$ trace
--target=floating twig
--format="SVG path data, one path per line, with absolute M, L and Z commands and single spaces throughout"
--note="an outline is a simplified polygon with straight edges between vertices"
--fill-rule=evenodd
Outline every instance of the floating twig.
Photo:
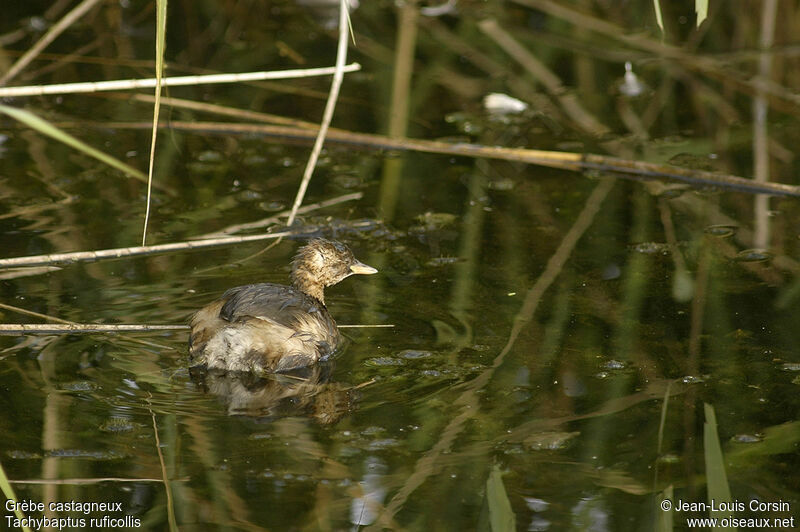
M 351 388 L 351 390 L 358 390 L 371 385 L 378 381 L 374 378 L 367 381 L 359 384 Z
M 60 334 L 85 333 L 106 333 L 129 332 L 153 332 L 170 331 L 189 330 L 189 325 L 151 325 L 129 324 L 69 324 L 60 323 L 56 324 L 0 324 L 0 335 L 45 334 L 49 335 Z
M 155 245 L 87 251 L 51 254 L 3 259 L 0 259 L 0 268 L 7 268 L 23 266 L 35 266 L 81 262 L 89 262 L 106 259 L 138 256 L 184 250 L 200 249 L 238 243 L 242 243 L 288 236 L 300 236 L 306 233 L 288 232 L 234 237 Z
M 0 324 L 0 335 L 44 334 L 49 335 L 85 333 L 155 332 L 190 330 L 190 326 L 185 324 L 165 325 L 130 324 L 90 324 L 68 323 L 56 323 L 54 324 Z M 339 328 L 394 328 L 395 324 L 351 324 L 349 325 L 338 325 Z M 55 318 L 49 318 L 61 322 L 65 321 Z
M 121 483 L 132 482 L 149 482 L 162 483 L 164 479 L 156 478 L 132 478 L 110 477 L 99 477 L 97 478 L 74 478 L 52 479 L 31 479 L 9 480 L 10 484 L 46 485 L 81 485 L 96 484 L 106 482 L 117 482 Z M 187 477 L 182 479 L 171 479 L 171 482 L 185 482 L 189 480 Z
M 53 316 L 32 311 L 19 307 L 0 303 L 0 308 L 19 313 L 39 318 L 51 322 L 59 323 L 64 325 L 59 326 L 50 324 L 12 324 L 6 325 L 0 324 L 0 335 L 5 334 L 58 334 L 80 332 L 101 332 L 96 330 L 99 324 L 80 324 Z M 138 338 L 130 338 L 132 342 L 159 348 L 164 349 L 168 349 L 168 347 Z M 65 330 L 54 332 L 50 332 L 54 327 Z M 39 270 L 42 268 L 25 268 L 32 270 Z M 27 330 L 20 330 L 20 327 L 27 328 Z M 3 331 L 4 328 L 8 328 L 8 331 Z M 76 328 L 85 330 L 76 331 Z M 114 327 L 120 327 L 117 325 L 111 325 Z
M 603 155 L 516 148 L 486 146 L 469 143 L 455 143 L 418 139 L 395 139 L 381 135 L 351 132 L 342 130 L 329 130 L 327 141 L 380 149 L 390 149 L 512 161 L 574 171 L 591 170 L 614 173 L 619 177 L 646 179 L 664 179 L 684 182 L 697 186 L 712 186 L 752 193 L 800 197 L 800 187 L 778 183 L 761 183 L 735 175 L 684 168 L 671 165 L 638 161 Z M 269 136 L 308 140 L 315 138 L 315 130 L 278 125 L 205 122 L 169 121 L 160 123 L 160 127 L 182 130 L 202 131 L 221 134 L 258 134 Z M 137 129 L 150 128 L 152 124 L 144 122 L 96 124 L 100 127 L 116 129 Z M 74 124 L 59 125 L 86 128 L 86 123 Z
M 81 262 L 91 262 L 106 259 L 140 256 L 179 251 L 200 249 L 286 237 L 308 237 L 320 232 L 324 228 L 320 226 L 306 226 L 295 231 L 286 231 L 266 234 L 243 236 L 234 236 L 222 238 L 164 244 L 100 250 L 62 253 L 0 259 L 0 269 L 27 266 L 37 266 Z M 372 222 L 363 221 L 350 224 L 349 227 L 354 229 L 374 226 Z
M 344 325 L 337 325 L 338 328 L 392 328 L 396 326 L 393 324 L 348 324 Z

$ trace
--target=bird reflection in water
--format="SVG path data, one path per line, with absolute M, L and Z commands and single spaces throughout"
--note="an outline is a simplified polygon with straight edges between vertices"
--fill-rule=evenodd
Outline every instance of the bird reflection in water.
M 332 363 L 323 363 L 286 373 L 272 374 L 268 373 L 259 375 L 245 372 L 227 372 L 222 370 L 194 367 L 189 371 L 192 379 L 202 391 L 216 395 L 226 405 L 228 414 L 264 418 L 280 418 L 290 416 L 308 416 L 325 426 L 334 423 L 351 410 L 355 393 L 352 388 L 329 382 L 332 367 Z

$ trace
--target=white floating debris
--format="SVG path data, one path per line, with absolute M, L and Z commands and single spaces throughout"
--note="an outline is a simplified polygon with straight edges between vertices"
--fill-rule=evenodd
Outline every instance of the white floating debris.
M 483 102 L 484 106 L 489 113 L 494 114 L 514 114 L 523 112 L 528 108 L 528 104 L 520 100 L 505 94 L 499 93 L 490 93 L 484 97 Z
M 625 62 L 625 72 L 623 80 L 619 87 L 619 91 L 624 95 L 630 97 L 636 97 L 642 94 L 646 90 L 646 85 L 640 81 L 633 71 L 631 62 Z

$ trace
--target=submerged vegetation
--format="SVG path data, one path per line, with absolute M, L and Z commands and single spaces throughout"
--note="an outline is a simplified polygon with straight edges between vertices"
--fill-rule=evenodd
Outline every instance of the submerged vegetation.
M 10 2 L 0 23 L 0 310 L 0 385 L 3 404 L 0 487 L 8 499 L 45 502 L 121 502 L 114 519 L 136 518 L 143 528 L 495 530 L 685 530 L 691 517 L 790 519 L 797 516 L 799 334 L 793 320 L 800 306 L 797 163 L 793 148 L 800 113 L 794 37 L 800 11 L 788 3 L 684 3 L 554 2 L 550 0 L 357 2 L 310 0 L 195 2 Z M 198 375 L 187 370 L 186 318 L 230 287 L 257 281 L 286 282 L 288 259 L 305 238 L 321 235 L 345 241 L 382 275 L 331 290 L 331 309 L 349 342 L 335 358 L 300 375 Z M 76 93 L 74 85 L 114 80 L 123 91 Z M 76 517 L 75 513 L 33 510 L 29 517 Z M 692 503 L 694 509 L 667 511 L 663 501 Z M 25 519 L 18 506 L 3 519 Z

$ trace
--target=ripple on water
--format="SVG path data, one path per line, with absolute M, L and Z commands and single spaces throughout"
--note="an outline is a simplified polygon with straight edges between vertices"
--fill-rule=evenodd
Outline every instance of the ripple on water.
M 731 224 L 715 224 L 717 225 L 712 225 L 705 228 L 704 232 L 709 235 L 722 238 L 729 237 L 734 235 L 738 229 L 738 226 Z
M 643 254 L 660 254 L 665 255 L 669 254 L 670 250 L 670 246 L 666 243 L 652 242 L 641 242 L 643 243 L 636 244 L 632 246 L 632 251 Z
M 129 432 L 142 425 L 133 422 L 127 418 L 119 417 L 113 417 L 108 419 L 99 426 L 100 430 L 106 432 L 116 433 Z
M 25 460 L 34 459 L 41 459 L 42 457 L 39 453 L 35 453 L 23 450 L 10 450 L 5 453 L 9 458 L 16 459 L 21 459 Z
M 60 449 L 54 449 L 46 451 L 45 455 L 48 457 L 57 458 L 75 458 L 95 460 L 117 460 L 127 457 L 127 454 L 114 450 L 97 450 L 79 449 L 75 448 L 71 449 L 65 448 Z
M 404 360 L 398 358 L 385 356 L 386 357 L 375 357 L 368 359 L 364 362 L 365 365 L 373 367 L 384 367 L 401 366 L 405 364 Z
M 732 437 L 732 441 L 738 443 L 758 443 L 764 439 L 758 435 L 752 434 L 739 434 Z
M 427 358 L 432 356 L 432 352 L 423 350 L 414 350 L 410 349 L 408 350 L 404 350 L 397 354 L 397 356 L 404 359 L 411 360 Z
M 626 368 L 626 363 L 622 361 L 612 359 L 607 361 L 603 364 L 603 368 L 607 370 L 621 370 Z
M 96 383 L 89 381 L 81 380 L 77 381 L 62 383 L 57 387 L 62 390 L 72 392 L 89 392 L 97 390 L 99 387 Z
M 773 254 L 765 250 L 755 249 L 748 249 L 739 252 L 734 258 L 735 261 L 742 262 L 765 262 L 770 260 L 773 258 Z
M 436 257 L 429 260 L 426 265 L 434 267 L 443 266 L 457 263 L 463 261 L 458 257 Z
M 573 439 L 581 433 L 577 432 L 568 432 L 546 431 L 541 433 L 533 435 L 525 439 L 525 443 L 528 448 L 533 451 L 554 450 L 564 449 L 569 443 Z

